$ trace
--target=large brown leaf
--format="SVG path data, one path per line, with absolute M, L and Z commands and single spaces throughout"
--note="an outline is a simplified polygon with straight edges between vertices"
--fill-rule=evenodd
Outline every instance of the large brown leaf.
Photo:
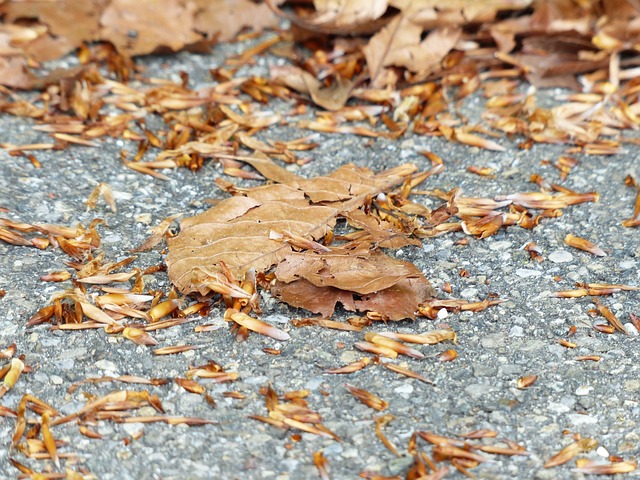
M 277 18 L 265 4 L 244 0 L 136 0 L 76 0 L 72 1 L 56 0 L 10 0 L 0 3 L 0 13 L 5 23 L 17 23 L 16 27 L 25 32 L 16 50 L 38 61 L 55 59 L 74 50 L 85 42 L 110 41 L 121 53 L 132 56 L 162 51 L 176 51 L 184 49 L 197 49 L 210 44 L 213 39 L 228 40 L 245 27 L 259 29 L 277 26 Z M 13 78 L 6 81 L 2 77 L 0 83 L 13 86 L 16 82 Z M 30 86 L 26 81 L 21 81 L 18 86 L 25 89 Z M 34 22 L 23 26 L 24 18 Z M 8 54 L 3 50 L 0 56 Z
M 238 291 L 228 292 L 233 289 L 224 272 L 224 264 L 235 280 L 240 280 L 251 267 L 259 271 L 267 271 L 292 252 L 292 246 L 281 238 L 301 237 L 311 240 L 318 240 L 331 230 L 339 216 L 359 208 L 369 198 L 400 184 L 409 175 L 415 171 L 415 166 L 407 164 L 375 175 L 370 170 L 352 165 L 343 166 L 328 176 L 306 179 L 294 176 L 285 183 L 254 188 L 243 191 L 244 195 L 227 199 L 202 214 L 184 220 L 181 224 L 181 233 L 169 242 L 169 254 L 167 258 L 170 280 L 184 293 L 198 292 L 204 295 L 212 291 L 240 295 Z M 266 161 L 255 162 L 256 167 L 264 167 Z M 267 171 L 272 174 L 276 170 L 272 164 Z
M 383 16 L 387 10 L 389 1 L 385 0 L 313 0 L 315 12 L 305 15 L 291 14 L 277 8 L 274 0 L 267 0 L 267 4 L 276 12 L 301 28 L 311 31 L 329 34 L 344 34 L 348 35 L 373 33 L 383 26 L 387 21 Z
M 122 52 L 126 52 L 131 55 L 137 55 L 153 53 L 161 47 L 177 51 L 202 39 L 194 30 L 194 18 L 196 11 L 196 6 L 190 2 L 178 2 L 174 0 L 138 0 L 134 3 L 127 0 L 112 0 L 102 13 L 100 20 L 102 26 L 101 37 L 109 40 Z
M 414 318 L 417 306 L 435 294 L 432 287 L 417 267 L 410 263 L 396 259 L 380 252 L 367 250 L 355 252 L 338 248 L 331 252 L 317 254 L 312 252 L 292 253 L 279 263 L 275 271 L 277 282 L 272 290 L 275 295 L 293 306 L 301 307 L 324 316 L 330 316 L 339 301 L 347 310 L 376 311 L 389 320 L 398 320 L 406 318 Z

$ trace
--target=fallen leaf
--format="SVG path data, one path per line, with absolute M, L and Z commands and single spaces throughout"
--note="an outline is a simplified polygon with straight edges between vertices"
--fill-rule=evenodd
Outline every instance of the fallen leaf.
M 169 240 L 168 270 L 172 282 L 184 293 L 198 292 L 203 295 L 211 291 L 242 298 L 248 295 L 227 278 L 219 265 L 223 264 L 237 281 L 251 268 L 263 273 L 279 263 L 275 273 L 279 283 L 271 290 L 285 300 L 328 316 L 339 301 L 348 309 L 375 310 L 392 319 L 413 317 L 418 305 L 433 294 L 430 285 L 416 267 L 376 252 L 362 251 L 358 254 L 332 249 L 332 253 L 294 252 L 290 243 L 284 241 L 285 235 L 317 241 L 329 232 L 339 216 L 361 207 L 366 199 L 402 182 L 415 168 L 407 165 L 376 175 L 365 169 L 348 165 L 327 176 L 307 180 L 289 175 L 278 175 L 289 180 L 285 183 L 245 190 L 243 195 L 224 200 L 207 212 L 182 221 L 180 234 Z M 271 174 L 280 170 L 270 166 Z M 282 232 L 282 236 L 274 236 L 273 232 Z M 354 293 L 361 297 L 354 299 Z
M 434 294 L 432 287 L 417 268 L 412 264 L 394 259 L 381 253 L 367 251 L 359 255 L 335 249 L 331 254 L 321 254 L 293 253 L 284 258 L 278 265 L 275 271 L 277 282 L 272 288 L 273 293 L 287 303 L 330 317 L 338 301 L 349 311 L 375 311 L 392 321 L 404 318 L 414 318 L 418 305 Z

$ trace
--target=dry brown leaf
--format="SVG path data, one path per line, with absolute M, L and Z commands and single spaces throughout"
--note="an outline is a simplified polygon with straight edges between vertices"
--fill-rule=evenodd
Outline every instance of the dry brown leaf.
M 247 27 L 258 31 L 266 28 L 278 26 L 278 18 L 270 10 L 266 4 L 247 0 L 194 0 L 198 7 L 195 15 L 194 26 L 195 30 L 206 34 L 207 38 L 213 38 L 219 41 L 231 40 L 240 30 Z
M 345 309 L 351 311 L 374 311 L 379 313 L 387 320 L 398 320 L 406 318 L 415 318 L 416 306 L 420 302 L 420 298 L 430 297 L 433 293 L 432 288 L 424 279 L 419 279 L 404 279 L 387 289 L 364 296 L 354 302 L 354 293 L 332 287 L 318 287 L 305 280 L 298 280 L 288 284 L 282 283 L 276 283 L 272 288 L 272 293 L 285 302 L 325 316 L 330 316 L 339 302 Z
M 423 41 L 421 38 L 424 28 L 413 22 L 408 15 L 401 14 L 397 16 L 386 26 L 370 39 L 369 43 L 363 49 L 369 71 L 372 87 L 381 87 L 382 72 L 385 67 L 390 66 L 404 67 L 413 72 L 423 71 L 438 66 L 442 60 L 456 44 L 462 33 L 461 29 L 453 26 L 444 26 L 431 31 Z
M 336 111 L 344 107 L 347 101 L 350 97 L 355 83 L 341 77 L 337 77 L 331 86 L 327 87 L 312 75 L 298 67 L 288 66 L 279 66 L 271 68 L 271 77 L 283 83 L 287 86 L 301 93 L 305 93 L 309 94 L 316 105 L 331 111 Z
M 414 317 L 418 305 L 434 295 L 434 291 L 422 274 L 413 264 L 395 259 L 379 252 L 365 251 L 357 255 L 344 250 L 336 249 L 330 254 L 300 253 L 291 253 L 280 262 L 275 271 L 277 282 L 272 289 L 273 293 L 284 301 L 296 307 L 301 307 L 324 316 L 330 316 L 339 301 L 344 308 L 351 311 L 375 311 L 392 320 Z
M 120 51 L 132 56 L 153 53 L 163 48 L 173 51 L 177 51 L 202 39 L 194 30 L 194 18 L 197 6 L 190 2 L 184 2 L 172 0 L 142 0 L 132 3 L 127 0 L 111 0 L 100 16 L 101 29 L 100 33 L 101 37 L 109 39 L 116 47 Z
M 198 292 L 203 295 L 213 291 L 240 297 L 247 297 L 246 293 L 231 283 L 220 269 L 221 261 L 236 280 L 240 280 L 251 267 L 258 272 L 266 271 L 293 252 L 289 243 L 272 238 L 272 232 L 287 233 L 317 241 L 329 232 L 339 215 L 360 207 L 366 199 L 401 183 L 408 174 L 413 173 L 415 167 L 407 165 L 376 175 L 366 169 L 348 165 L 327 176 L 307 180 L 296 177 L 286 183 L 259 187 L 243 191 L 245 196 L 238 196 L 227 199 L 202 214 L 182 221 L 180 234 L 169 241 L 168 269 L 171 280 L 183 293 Z
M 315 8 L 315 12 L 309 12 L 305 15 L 294 15 L 278 9 L 275 5 L 276 1 L 268 0 L 270 7 L 280 15 L 288 19 L 298 26 L 311 31 L 332 34 L 355 34 L 372 33 L 379 29 L 387 20 L 379 18 L 387 11 L 389 0 L 314 0 L 313 4 Z
M 131 250 L 133 252 L 139 252 L 149 250 L 156 246 L 161 241 L 165 234 L 169 229 L 172 223 L 183 216 L 182 212 L 170 216 L 164 219 L 156 226 L 151 229 L 152 235 L 139 246 Z

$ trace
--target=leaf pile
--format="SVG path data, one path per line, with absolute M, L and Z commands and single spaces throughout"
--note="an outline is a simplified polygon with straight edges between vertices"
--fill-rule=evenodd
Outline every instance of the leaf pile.
M 339 302 L 346 310 L 369 312 L 372 318 L 395 320 L 414 318 L 417 311 L 426 316 L 432 316 L 433 308 L 427 300 L 435 294 L 421 272 L 413 265 L 393 258 L 379 251 L 379 246 L 397 248 L 418 242 L 416 237 L 429 237 L 460 230 L 468 234 L 484 237 L 495 234 L 501 227 L 512 225 L 533 228 L 545 217 L 555 217 L 561 209 L 573 204 L 599 200 L 596 192 L 583 194 L 564 190 L 556 196 L 541 191 L 508 195 L 498 200 L 462 197 L 459 191 L 433 193 L 447 202 L 434 211 L 408 199 L 411 188 L 442 169 L 437 165 L 429 172 L 413 175 L 415 167 L 407 164 L 376 175 L 366 169 L 347 164 L 329 175 L 305 180 L 292 174 L 262 157 L 246 157 L 245 160 L 270 179 L 283 182 L 249 189 L 235 190 L 236 195 L 223 201 L 201 214 L 182 221 L 180 234 L 169 240 L 169 253 L 166 260 L 170 279 L 183 294 L 216 292 L 234 298 L 250 298 L 249 294 L 237 285 L 250 271 L 266 275 L 275 266 L 269 287 L 274 295 L 288 304 L 330 317 Z M 347 242 L 333 246 L 333 230 L 340 218 L 357 230 L 339 237 Z M 511 211 L 505 214 L 496 209 L 510 205 Z M 528 209 L 543 209 L 542 213 L 534 216 Z M 450 221 L 455 215 L 463 221 Z M 395 192 L 389 190 L 399 185 Z
M 0 74 L 4 85 L 26 89 L 33 88 L 37 77 L 26 68 L 36 62 L 55 59 L 93 42 L 108 42 L 122 55 L 131 56 L 184 50 L 201 51 L 209 47 L 218 40 L 229 40 L 244 27 L 260 28 L 277 26 L 276 18 L 265 5 L 246 0 L 230 2 L 223 0 L 145 0 L 134 2 L 126 0 L 81 0 L 67 1 L 8 0 L 0 4 L 0 15 L 5 23 L 1 27 L 0 41 L 3 47 L 0 56 Z

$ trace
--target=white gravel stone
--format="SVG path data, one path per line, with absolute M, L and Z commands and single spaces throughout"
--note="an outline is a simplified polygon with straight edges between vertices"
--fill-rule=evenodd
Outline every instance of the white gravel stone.
M 188 350 L 184 352 L 182 352 L 182 355 L 186 358 L 194 358 L 195 356 L 195 351 L 193 350 Z
M 137 423 L 126 423 L 122 425 L 123 430 L 129 435 L 133 437 L 138 435 L 142 432 L 144 428 L 143 424 Z
M 479 291 L 475 288 L 471 287 L 465 289 L 460 292 L 460 295 L 462 298 L 469 299 L 476 297 Z
M 594 387 L 590 386 L 581 386 L 576 389 L 575 394 L 579 396 L 586 396 L 590 394 Z
M 566 413 L 570 411 L 570 408 L 566 405 L 562 403 L 554 402 L 550 402 L 548 405 L 548 410 L 555 413 Z
M 277 314 L 272 314 L 274 315 L 270 315 L 263 317 L 263 320 L 269 323 L 274 323 L 285 324 L 289 323 L 290 319 L 288 316 Z
M 520 326 L 515 325 L 511 328 L 509 332 L 509 336 L 514 337 L 523 337 L 524 335 L 524 329 Z
M 404 398 L 406 399 L 410 397 L 414 390 L 414 388 L 412 384 L 411 383 L 407 383 L 395 388 L 394 391 Z
M 103 370 L 109 371 L 112 372 L 116 372 L 118 369 L 114 362 L 112 362 L 108 360 L 100 360 L 96 362 L 95 361 L 95 366 Z
M 598 419 L 596 417 L 588 415 L 579 414 L 571 414 L 567 415 L 570 422 L 575 426 L 594 424 L 598 423 Z
M 549 254 L 547 258 L 552 262 L 557 263 L 564 263 L 571 262 L 574 258 L 571 253 L 563 249 L 559 249 L 554 251 Z
M 520 277 L 525 278 L 536 277 L 542 275 L 542 272 L 536 270 L 520 268 L 521 269 L 516 269 L 515 273 Z
M 633 260 L 625 260 L 619 264 L 620 269 L 623 270 L 627 270 L 631 269 L 635 267 L 637 262 Z
M 512 241 L 498 241 L 491 243 L 489 246 L 490 250 L 495 251 L 505 251 L 510 249 L 512 245 Z

